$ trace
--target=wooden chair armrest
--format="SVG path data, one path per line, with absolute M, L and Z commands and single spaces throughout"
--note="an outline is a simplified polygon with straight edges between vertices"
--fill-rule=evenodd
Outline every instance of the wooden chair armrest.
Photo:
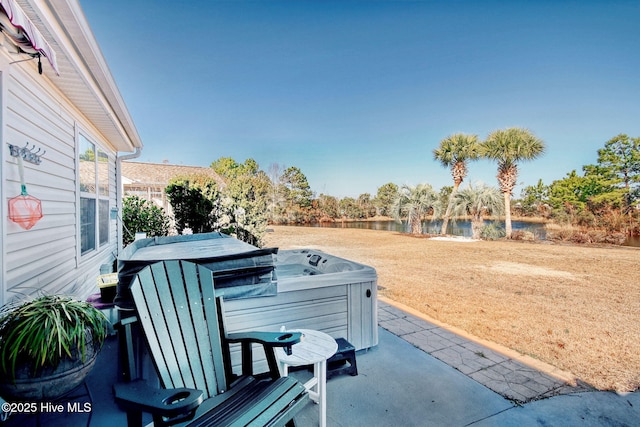
M 203 392 L 200 390 L 185 388 L 167 389 L 161 389 L 154 387 L 148 385 L 145 381 L 140 380 L 127 383 L 118 383 L 113 386 L 116 400 L 128 412 L 144 412 L 152 414 L 154 420 L 161 420 L 161 424 L 169 425 L 191 419 L 194 415 L 196 410 L 203 401 Z
M 121 318 L 119 321 L 114 324 L 114 327 L 120 329 L 126 328 L 129 325 L 138 322 L 138 320 L 137 316 L 132 314 L 131 316 Z
M 249 376 L 253 375 L 253 364 L 252 343 L 262 344 L 265 352 L 271 378 L 275 380 L 280 376 L 274 349 L 276 347 L 282 347 L 287 355 L 292 355 L 292 345 L 300 342 L 302 334 L 298 332 L 260 332 L 255 331 L 251 332 L 244 332 L 227 334 L 226 341 L 230 343 L 241 343 L 242 357 L 242 375 Z
M 300 342 L 302 334 L 299 332 L 263 332 L 251 331 L 249 332 L 231 333 L 227 335 L 227 340 L 231 343 L 239 343 L 248 342 L 261 344 L 267 347 L 283 347 L 286 353 L 290 355 L 292 345 Z

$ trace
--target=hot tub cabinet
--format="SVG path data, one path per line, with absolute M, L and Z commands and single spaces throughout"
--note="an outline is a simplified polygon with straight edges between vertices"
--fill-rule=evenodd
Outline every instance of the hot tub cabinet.
M 230 332 L 250 330 L 279 330 L 283 325 L 288 329 L 302 328 L 320 330 L 336 338 L 341 337 L 345 338 L 358 350 L 370 348 L 378 344 L 377 322 L 377 275 L 375 269 L 371 267 L 311 249 L 282 250 L 276 255 L 275 270 L 278 286 L 277 295 L 258 298 L 238 299 L 225 301 L 226 326 Z

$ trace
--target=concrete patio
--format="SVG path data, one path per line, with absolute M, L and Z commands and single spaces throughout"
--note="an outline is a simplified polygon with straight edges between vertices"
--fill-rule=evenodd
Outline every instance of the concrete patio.
M 379 345 L 367 351 L 359 351 L 357 357 L 359 376 L 338 376 L 327 381 L 328 426 L 529 426 L 634 426 L 640 419 L 640 392 L 623 395 L 594 391 L 584 384 L 570 385 L 570 375 L 522 357 L 515 353 L 449 330 L 405 308 L 401 309 L 382 299 L 379 303 Z M 50 413 L 30 416 L 14 414 L 2 426 L 125 426 L 126 418 L 114 403 L 110 385 L 116 380 L 117 341 L 112 337 L 106 344 L 86 385 L 76 390 L 62 402 L 67 409 L 70 402 L 80 409 L 86 402 L 91 403 L 91 411 L 83 413 Z M 310 403 L 296 419 L 297 425 L 301 427 L 318 425 L 318 406 Z M 306 371 L 298 371 L 293 374 L 303 377 L 311 374 Z

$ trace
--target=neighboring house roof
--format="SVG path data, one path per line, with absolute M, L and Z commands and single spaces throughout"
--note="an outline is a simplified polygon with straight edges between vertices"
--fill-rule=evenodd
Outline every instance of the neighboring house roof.
M 124 185 L 149 186 L 160 186 L 165 187 L 173 177 L 198 174 L 202 174 L 214 178 L 220 187 L 224 187 L 225 183 L 223 179 L 212 169 L 208 167 L 187 166 L 167 164 L 150 163 L 126 161 L 122 163 L 122 177 Z
M 116 151 L 131 152 L 142 147 L 142 142 L 129 113 L 81 8 L 77 0 L 60 0 L 43 2 L 36 0 L 10 0 L 19 6 L 27 17 L 35 26 L 50 48 L 54 50 L 59 74 L 48 64 L 43 64 L 43 74 L 80 110 L 105 138 L 112 144 Z

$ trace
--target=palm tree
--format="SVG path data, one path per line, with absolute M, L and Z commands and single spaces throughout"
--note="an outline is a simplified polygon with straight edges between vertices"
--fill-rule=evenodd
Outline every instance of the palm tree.
M 421 220 L 431 210 L 437 211 L 439 207 L 438 202 L 438 198 L 430 184 L 419 184 L 416 186 L 403 185 L 400 189 L 397 196 L 392 206 L 392 212 L 395 219 L 399 222 L 403 216 L 407 216 L 410 226 L 412 234 L 422 234 L 422 229 Z
M 470 216 L 472 225 L 472 237 L 479 240 L 485 215 L 500 215 L 504 208 L 501 195 L 499 190 L 481 183 L 474 187 L 471 185 L 455 193 L 450 204 L 451 208 L 451 213 L 454 218 L 465 216 Z
M 467 174 L 467 165 L 468 161 L 480 158 L 480 145 L 477 135 L 469 135 L 461 133 L 457 133 L 449 136 L 441 141 L 439 147 L 433 150 L 434 159 L 438 161 L 445 167 L 450 167 L 454 183 L 453 190 L 449 197 L 449 203 L 444 215 L 440 234 L 446 234 L 449 219 L 451 215 L 451 209 L 450 204 L 454 196 Z
M 487 138 L 482 144 L 482 153 L 484 157 L 496 161 L 498 165 L 498 173 L 497 177 L 504 200 L 505 230 L 507 239 L 511 237 L 512 228 L 511 224 L 510 201 L 513 190 L 517 182 L 517 162 L 532 160 L 544 154 L 545 146 L 544 142 L 528 130 L 521 128 L 509 128 L 504 130 L 497 130 L 489 134 Z

